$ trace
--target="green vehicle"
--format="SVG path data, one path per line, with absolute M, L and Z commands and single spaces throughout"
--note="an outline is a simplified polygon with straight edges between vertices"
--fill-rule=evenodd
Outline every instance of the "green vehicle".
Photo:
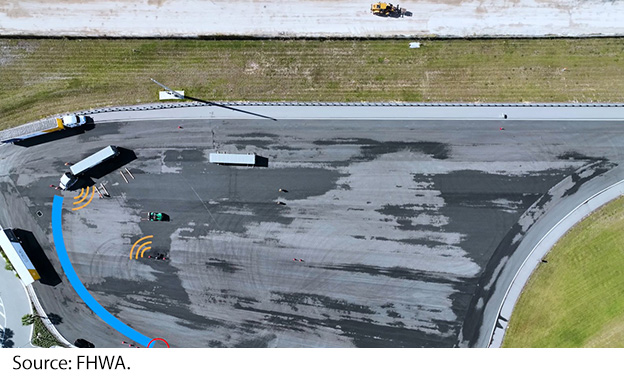
M 162 221 L 165 219 L 165 215 L 162 213 L 153 212 L 149 212 L 148 215 L 149 222 L 150 221 Z

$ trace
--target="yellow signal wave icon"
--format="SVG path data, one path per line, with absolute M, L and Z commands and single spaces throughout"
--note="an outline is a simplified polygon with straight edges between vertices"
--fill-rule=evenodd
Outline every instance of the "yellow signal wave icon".
M 95 193 L 95 189 L 90 188 L 92 187 L 87 187 L 86 192 L 84 188 L 81 189 L 81 193 L 77 196 L 73 198 L 79 201 L 77 201 L 73 202 L 73 205 L 78 205 L 84 202 L 89 196 L 89 192 L 91 192 L 91 195 L 87 202 L 78 207 L 72 208 L 72 211 L 80 210 L 90 204 L 93 198 Z
M 149 239 L 153 238 L 153 235 L 149 235 L 142 238 L 136 241 L 133 245 L 130 254 L 130 259 L 132 259 L 135 255 L 135 259 L 139 259 L 139 254 L 142 259 L 144 254 L 144 253 L 150 249 L 152 248 L 148 246 L 148 245 L 152 243 L 152 241 L 147 241 L 143 243 L 138 247 L 136 251 L 136 256 L 134 253 L 135 247 L 141 242 L 147 239 Z

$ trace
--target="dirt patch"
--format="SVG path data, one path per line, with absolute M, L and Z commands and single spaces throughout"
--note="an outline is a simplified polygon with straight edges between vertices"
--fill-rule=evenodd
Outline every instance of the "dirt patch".
M 16 58 L 22 57 L 26 54 L 31 53 L 36 49 L 37 45 L 37 41 L 31 40 L 8 40 L 0 39 L 0 66 L 4 66 L 9 64 L 13 62 Z

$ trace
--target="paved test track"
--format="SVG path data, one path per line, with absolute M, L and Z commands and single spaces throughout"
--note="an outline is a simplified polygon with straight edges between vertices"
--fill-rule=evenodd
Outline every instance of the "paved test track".
M 50 218 L 52 197 L 59 192 L 49 188 L 66 168 L 62 165 L 111 143 L 132 151 L 138 158 L 126 165 L 137 178 L 126 185 L 116 169 L 95 181 L 106 183 L 111 199 L 96 199 L 84 209 L 71 212 L 74 193 L 66 193 L 63 226 L 68 253 L 81 281 L 105 308 L 139 332 L 166 339 L 172 346 L 426 346 L 486 346 L 485 338 L 499 308 L 489 300 L 510 277 L 502 267 L 515 259 L 513 252 L 535 222 L 548 216 L 566 215 L 570 204 L 621 177 L 619 165 L 623 141 L 618 121 L 507 121 L 502 132 L 501 121 L 415 120 L 372 121 L 360 120 L 244 120 L 188 119 L 178 122 L 169 120 L 101 122 L 84 134 L 26 148 L 14 145 L 1 147 L 0 197 L 0 222 L 32 231 L 59 275 L 64 276 L 53 251 Z M 68 339 L 87 338 L 98 346 L 118 346 L 123 338 L 91 313 L 64 279 L 59 285 L 34 284 L 45 309 L 60 316 L 58 328 Z M 269 159 L 269 168 L 234 168 L 207 164 L 207 154 L 213 150 L 255 152 Z M 170 261 L 129 260 L 131 245 L 145 235 L 154 235 L 151 254 L 166 253 Z M 140 222 L 141 211 L 163 211 L 171 216 L 170 223 Z

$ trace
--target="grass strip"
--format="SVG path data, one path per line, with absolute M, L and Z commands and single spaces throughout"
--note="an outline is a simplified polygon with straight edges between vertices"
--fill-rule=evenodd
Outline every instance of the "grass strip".
M 15 270 L 13 266 L 6 255 L 2 249 L 0 249 L 0 256 L 4 259 L 5 263 L 5 270 L 13 271 Z
M 109 39 L 0 39 L 0 130 L 57 113 L 106 106 L 156 102 L 159 88 L 148 80 L 152 77 L 175 89 L 184 89 L 188 95 L 209 100 L 280 101 L 349 101 L 460 102 L 624 102 L 624 81 L 618 79 L 624 75 L 624 44 L 617 38 L 587 38 L 583 39 L 534 39 L 438 40 L 424 41 L 420 49 L 408 49 L 408 40 L 209 40 Z

